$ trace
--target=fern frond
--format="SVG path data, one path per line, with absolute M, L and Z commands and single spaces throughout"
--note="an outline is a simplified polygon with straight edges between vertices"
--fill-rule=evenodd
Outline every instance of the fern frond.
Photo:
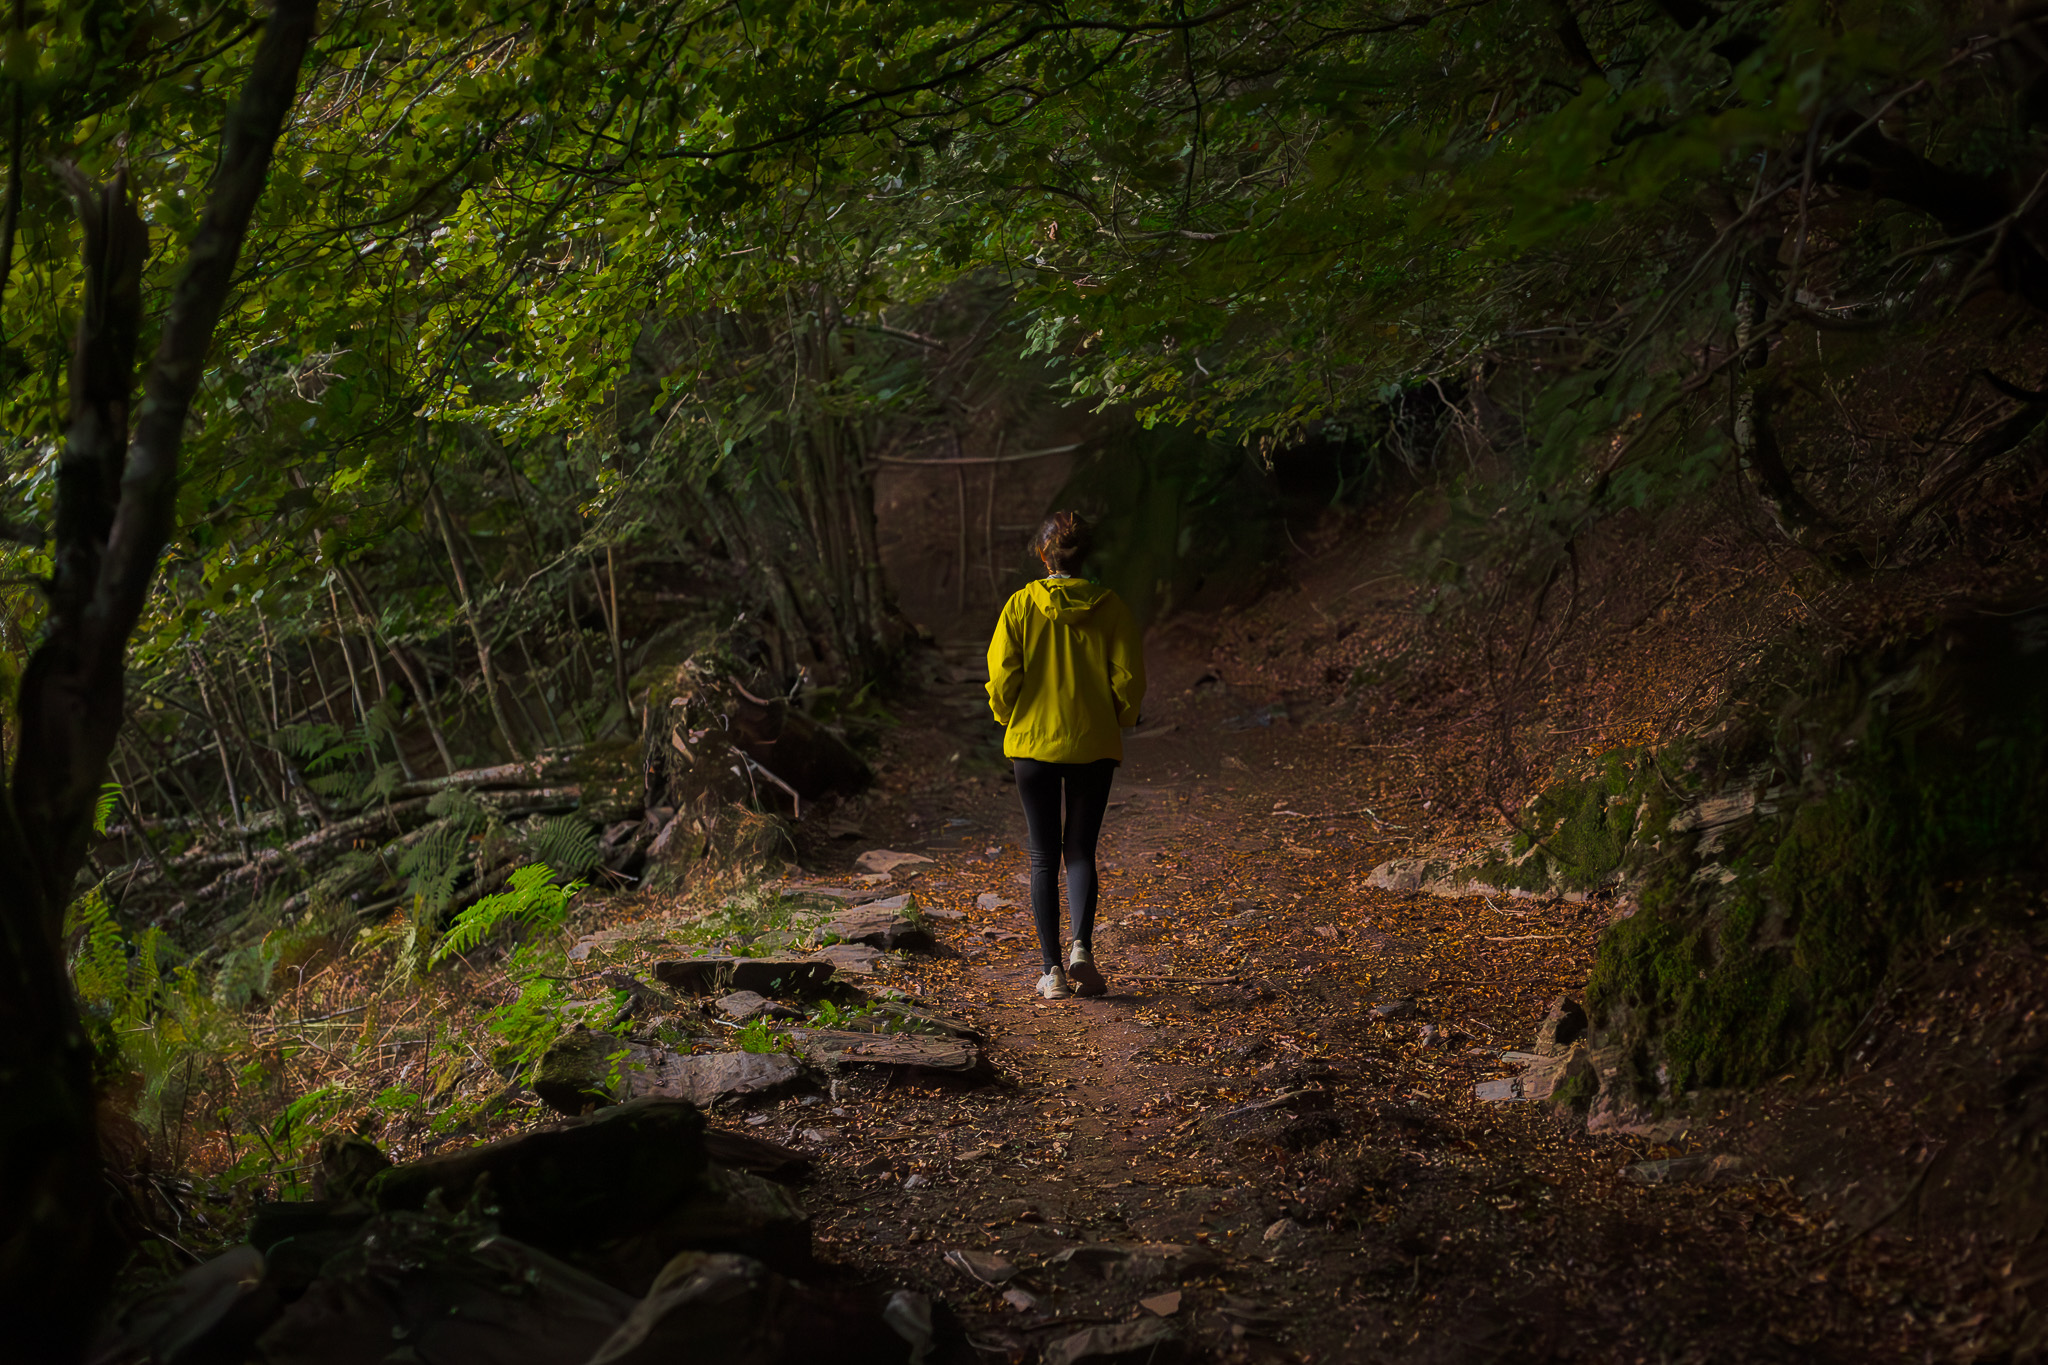
M 455 954 L 467 952 L 481 945 L 496 929 L 515 921 L 540 929 L 557 930 L 565 920 L 570 899 L 584 887 L 577 881 L 565 887 L 555 885 L 555 871 L 544 863 L 534 863 L 514 871 L 506 891 L 482 898 L 459 914 L 430 959 L 436 964 Z
M 528 845 L 537 860 L 557 869 L 559 876 L 582 877 L 594 869 L 601 860 L 597 832 L 588 822 L 575 815 L 560 815 L 546 821 L 528 836 Z
M 71 964 L 72 982 L 81 1002 L 96 1013 L 111 1015 L 125 994 L 130 974 L 125 944 L 102 892 L 96 887 L 67 906 L 65 932 L 80 936 Z
M 81 1004 L 91 1013 L 124 1024 L 148 1018 L 161 988 L 159 960 L 162 932 L 152 927 L 138 936 L 131 947 L 102 892 L 96 887 L 66 907 L 65 934 L 80 936 L 70 964 L 73 986 Z
M 457 824 L 444 824 L 405 852 L 399 859 L 397 871 L 408 877 L 407 890 L 422 914 L 436 917 L 451 899 L 469 848 L 468 833 Z
M 372 772 L 365 787 L 364 800 L 388 799 L 400 784 L 402 774 L 400 766 L 395 762 L 387 762 L 378 765 Z
M 95 805 L 94 824 L 95 832 L 103 835 L 114 811 L 122 796 L 122 790 L 118 782 L 109 781 L 104 783 Z

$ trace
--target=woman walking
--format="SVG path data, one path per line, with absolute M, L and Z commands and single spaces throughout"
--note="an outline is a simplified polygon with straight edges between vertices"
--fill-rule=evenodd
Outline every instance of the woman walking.
M 1142 640 L 1133 617 L 1114 591 L 1076 575 L 1090 548 L 1089 528 L 1078 514 L 1063 510 L 1046 519 L 1032 544 L 1047 573 L 1014 594 L 1005 606 L 988 649 L 988 690 L 994 718 L 1006 728 L 1004 752 L 1012 760 L 1028 831 L 1031 900 L 1044 970 L 1036 991 L 1046 999 L 1101 995 L 1107 986 L 1092 957 L 1092 933 L 1098 894 L 1096 849 L 1115 769 L 1122 759 L 1122 728 L 1135 725 L 1145 686 Z M 1060 951 L 1058 871 L 1064 856 L 1073 941 L 1063 970 Z

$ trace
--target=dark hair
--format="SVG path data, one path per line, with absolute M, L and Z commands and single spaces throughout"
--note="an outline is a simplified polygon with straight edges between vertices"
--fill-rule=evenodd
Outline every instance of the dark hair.
M 1032 549 L 1054 573 L 1069 574 L 1078 569 L 1092 547 L 1092 535 L 1087 523 L 1076 511 L 1056 511 L 1044 521 L 1033 540 Z

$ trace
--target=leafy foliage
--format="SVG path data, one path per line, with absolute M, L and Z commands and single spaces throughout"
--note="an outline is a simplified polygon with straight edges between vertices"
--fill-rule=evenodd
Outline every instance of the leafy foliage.
M 558 932 L 566 918 L 569 901 L 584 885 L 575 881 L 565 887 L 556 884 L 556 872 L 545 864 L 531 864 L 512 873 L 508 890 L 482 898 L 459 915 L 435 949 L 432 961 L 438 962 L 481 946 L 495 931 L 509 924 L 522 924 L 539 933 Z
M 164 936 L 157 928 L 146 929 L 131 942 L 122 931 L 101 891 L 96 887 L 73 902 L 66 912 L 65 934 L 78 940 L 71 959 L 71 974 L 75 990 L 86 1011 L 119 1031 L 145 1023 L 160 998 L 162 968 L 159 958 Z
M 95 833 L 105 834 L 110 819 L 122 800 L 122 791 L 119 782 L 110 781 L 103 784 L 98 798 L 95 804 L 93 826 Z
M 784 1038 L 770 1029 L 766 1018 L 757 1018 L 737 1030 L 733 1036 L 742 1051 L 758 1054 L 776 1053 L 785 1050 L 787 1044 Z
M 548 819 L 529 835 L 528 844 L 535 859 L 554 869 L 558 877 L 575 879 L 585 876 L 597 867 L 601 858 L 596 831 L 589 822 L 575 815 L 562 815 Z

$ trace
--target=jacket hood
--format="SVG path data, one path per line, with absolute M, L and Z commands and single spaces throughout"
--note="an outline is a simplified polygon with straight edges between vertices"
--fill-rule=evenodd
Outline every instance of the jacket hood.
M 1073 622 L 1089 612 L 1109 594 L 1108 587 L 1082 579 L 1037 579 L 1027 585 L 1032 605 L 1052 622 Z

